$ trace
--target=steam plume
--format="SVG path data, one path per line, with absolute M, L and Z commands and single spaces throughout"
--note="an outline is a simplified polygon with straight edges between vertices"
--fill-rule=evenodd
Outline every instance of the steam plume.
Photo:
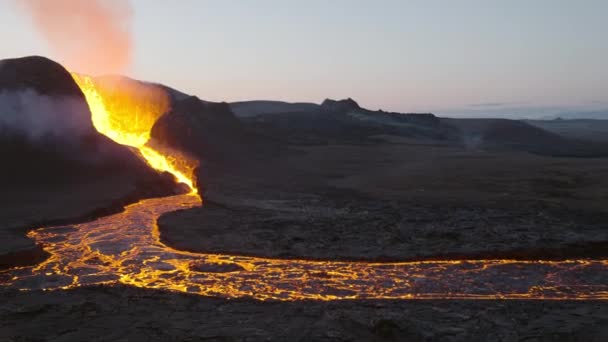
M 65 66 L 72 70 L 89 74 L 116 73 L 124 72 L 129 65 L 132 52 L 130 27 L 132 11 L 129 1 L 125 0 L 16 0 L 24 11 L 30 15 L 34 25 L 47 41 L 52 51 Z
M 0 92 L 0 136 L 7 134 L 15 134 L 27 138 L 30 142 L 35 142 L 45 137 L 58 138 L 62 140 L 79 139 L 94 131 L 90 118 L 82 114 L 87 112 L 87 105 L 77 98 L 68 96 L 57 96 L 53 97 L 42 95 L 30 89 L 20 91 L 8 92 Z

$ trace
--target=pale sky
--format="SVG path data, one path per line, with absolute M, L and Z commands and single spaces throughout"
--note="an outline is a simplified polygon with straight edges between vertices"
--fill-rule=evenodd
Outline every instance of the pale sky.
M 510 108 L 608 108 L 608 0 L 503 0 L 414 1 L 300 0 L 213 1 L 191 0 L 132 0 L 134 56 L 127 74 L 132 77 L 162 83 L 210 101 L 231 101 L 255 99 L 320 102 L 325 98 L 353 98 L 367 108 L 397 111 L 430 111 L 438 113 L 503 110 Z M 13 0 L 0 0 L 0 59 L 35 54 L 56 58 L 23 12 L 17 10 Z

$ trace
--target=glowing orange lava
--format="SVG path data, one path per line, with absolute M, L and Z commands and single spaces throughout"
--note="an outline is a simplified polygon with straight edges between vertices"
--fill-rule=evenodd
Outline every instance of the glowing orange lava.
M 554 261 L 483 260 L 398 262 L 380 263 L 333 261 L 284 260 L 220 254 L 193 253 L 176 250 L 165 245 L 160 241 L 156 221 L 163 213 L 199 206 L 201 202 L 198 196 L 190 194 L 145 200 L 127 207 L 124 212 L 74 226 L 45 227 L 32 231 L 28 236 L 44 246 L 50 257 L 44 262 L 34 267 L 17 268 L 0 273 L 0 285 L 25 290 L 46 289 L 67 289 L 83 286 L 103 284 L 119 284 L 227 298 L 254 298 L 258 300 L 282 300 L 407 299 L 537 299 L 560 300 L 608 300 L 608 260 L 589 260 L 585 259 Z
M 158 87 L 114 77 L 108 77 L 97 79 L 72 72 L 72 76 L 84 94 L 92 115 L 92 122 L 97 131 L 105 135 L 119 144 L 130 146 L 138 149 L 141 155 L 152 168 L 164 172 L 168 172 L 174 175 L 178 182 L 188 185 L 191 190 L 196 193 L 193 179 L 193 163 L 177 156 L 176 154 L 168 155 L 150 145 L 150 133 L 155 122 L 169 110 L 170 102 L 167 94 Z

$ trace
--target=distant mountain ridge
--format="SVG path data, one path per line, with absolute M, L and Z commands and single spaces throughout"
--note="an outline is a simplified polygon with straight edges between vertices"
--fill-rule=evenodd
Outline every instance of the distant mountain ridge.
M 378 135 L 395 135 L 413 138 L 434 139 L 447 139 L 451 136 L 455 139 L 455 130 L 441 123 L 437 117 L 430 113 L 414 114 L 405 114 L 380 111 L 374 111 L 363 108 L 353 99 L 348 98 L 340 100 L 326 99 L 320 105 L 310 106 L 294 106 L 281 103 L 266 104 L 265 110 L 272 109 L 267 106 L 275 106 L 270 113 L 261 113 L 254 116 L 240 117 L 243 122 L 260 134 L 270 135 L 277 139 L 290 143 L 304 143 L 309 144 L 326 143 L 332 141 L 370 142 L 372 137 Z M 289 110 L 288 112 L 280 111 L 281 108 Z
M 608 120 L 608 108 L 603 110 L 583 111 L 577 112 L 571 111 L 544 117 L 542 119 L 546 120 L 563 119 L 572 120 L 585 119 Z
M 526 120 L 527 123 L 568 138 L 584 141 L 608 142 L 608 120 L 590 119 L 557 119 L 553 120 Z
M 300 102 L 292 103 L 279 101 L 259 100 L 255 100 L 251 101 L 230 102 L 230 107 L 236 116 L 243 118 L 255 116 L 263 114 L 288 113 L 292 112 L 313 111 L 319 108 L 319 105 L 314 103 Z
M 276 151 L 293 144 L 364 143 L 372 143 L 392 141 L 391 136 L 422 141 L 434 141 L 452 145 L 485 150 L 502 150 L 506 149 L 551 155 L 574 155 L 587 156 L 607 154 L 603 145 L 594 143 L 586 144 L 576 137 L 562 135 L 559 131 L 521 120 L 495 119 L 443 119 L 431 113 L 397 113 L 363 108 L 352 98 L 338 100 L 326 99 L 321 103 L 268 101 L 264 100 L 219 103 L 206 101 L 161 84 L 136 80 L 121 76 L 107 76 L 110 80 L 114 77 L 159 87 L 169 95 L 171 104 L 169 110 L 154 125 L 152 137 L 173 147 L 201 157 L 208 161 L 247 158 L 254 154 L 245 152 L 256 145 L 256 155 L 263 155 L 272 150 Z M 53 83 L 44 77 L 38 79 L 35 72 L 31 79 L 21 77 L 24 84 L 40 84 L 44 92 L 54 92 Z M 5 81 L 11 88 L 19 85 L 9 79 L 13 76 L 4 76 Z M 69 81 L 64 87 L 74 87 Z M 45 60 L 37 56 L 33 61 Z M 71 89 L 75 92 L 80 93 L 79 89 Z

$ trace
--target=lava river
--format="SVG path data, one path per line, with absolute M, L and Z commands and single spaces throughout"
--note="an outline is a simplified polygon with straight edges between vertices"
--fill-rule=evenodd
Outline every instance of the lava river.
M 527 261 L 499 260 L 437 261 L 385 263 L 326 261 L 286 260 L 215 254 L 189 253 L 173 249 L 160 242 L 156 219 L 164 213 L 201 205 L 200 199 L 195 193 L 147 200 L 128 206 L 124 212 L 78 225 L 39 228 L 28 235 L 43 246 L 51 257 L 38 266 L 13 269 L 0 273 L 0 283 L 17 289 L 65 289 L 88 285 L 121 283 L 139 287 L 169 290 L 227 298 L 247 297 L 264 300 L 406 299 L 456 298 L 469 299 L 608 299 L 608 260 Z

